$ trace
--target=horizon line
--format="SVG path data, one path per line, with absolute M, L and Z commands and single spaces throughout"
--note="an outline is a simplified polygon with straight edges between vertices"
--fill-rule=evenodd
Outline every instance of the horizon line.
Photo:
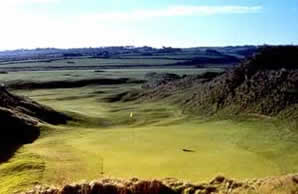
M 263 44 L 243 44 L 227 45 L 223 45 L 211 46 L 213 45 L 208 46 L 202 45 L 204 46 L 197 46 L 183 47 L 165 46 L 159 47 L 147 45 L 138 46 L 132 45 L 115 45 L 103 46 L 99 46 L 93 47 L 95 46 L 76 47 L 41 47 L 29 48 L 25 48 L 5 49 L 0 49 L 0 53 L 1 52 L 20 51 L 23 50 L 27 51 L 31 51 L 40 49 L 42 50 L 51 49 L 62 50 L 81 49 L 95 49 L 102 48 L 121 47 L 132 47 L 137 48 L 148 47 L 156 49 L 169 48 L 187 49 L 194 48 L 214 48 L 221 47 L 219 48 L 228 47 L 238 47 L 253 46 L 257 47 L 266 46 L 298 46 L 298 44 L 290 43 L 292 44 L 269 44 L 265 43 Z

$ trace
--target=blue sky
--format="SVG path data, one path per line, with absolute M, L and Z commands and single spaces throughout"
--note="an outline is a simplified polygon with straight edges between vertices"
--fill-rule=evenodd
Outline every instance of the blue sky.
M 238 45 L 255 44 L 298 44 L 298 0 L 142 0 L 35 0 L 0 0 L 0 50 L 23 48 L 50 47 L 64 48 L 127 45 L 141 46 L 146 45 L 157 47 L 166 46 L 181 47 Z

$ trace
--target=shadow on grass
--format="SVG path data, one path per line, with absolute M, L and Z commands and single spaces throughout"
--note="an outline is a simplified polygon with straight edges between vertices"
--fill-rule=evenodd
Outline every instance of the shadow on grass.
M 17 151 L 22 145 L 18 144 L 20 145 L 10 145 L 6 143 L 4 143 L 4 144 L 0 146 L 0 164 L 1 164 L 8 161 L 10 158 L 14 156 L 14 155 Z

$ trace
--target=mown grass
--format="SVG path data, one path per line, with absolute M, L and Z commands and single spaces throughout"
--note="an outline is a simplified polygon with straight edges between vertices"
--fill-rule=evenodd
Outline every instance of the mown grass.
M 40 70 L 59 69 L 57 70 L 70 69 L 87 68 L 91 69 L 104 67 L 107 68 L 113 68 L 113 66 L 118 68 L 122 66 L 124 67 L 131 66 L 149 66 L 147 67 L 158 65 L 169 65 L 174 64 L 178 62 L 182 62 L 185 60 L 165 59 L 143 58 L 128 59 L 98 58 L 82 58 L 80 59 L 70 59 L 56 60 L 49 62 L 34 62 L 14 63 L 14 62 L 6 64 L 1 64 L 0 69 L 3 70 L 15 70 L 22 71 L 23 69 L 32 70 L 32 69 L 36 70 Z
M 228 116 L 209 119 L 195 115 L 184 114 L 180 108 L 163 101 L 139 104 L 135 102 L 118 103 L 108 103 L 103 100 L 107 96 L 125 91 L 131 88 L 136 88 L 140 86 L 133 84 L 112 86 L 91 86 L 80 88 L 15 91 L 16 93 L 28 96 L 42 103 L 74 116 L 77 120 L 61 126 L 42 125 L 40 138 L 32 144 L 23 146 L 8 163 L 0 164 L 0 193 L 11 193 L 15 190 L 20 190 L 28 188 L 35 184 L 48 184 L 59 185 L 82 180 L 91 180 L 104 176 L 123 177 L 158 178 L 173 177 L 195 182 L 208 180 L 219 174 L 240 179 L 253 178 L 285 174 L 298 171 L 298 133 L 288 128 L 279 119 L 245 115 L 232 118 Z M 130 75 L 135 77 L 141 72 L 135 72 Z M 194 152 L 186 152 L 182 149 L 192 150 Z M 133 113 L 133 117 L 129 116 Z
M 106 69 L 101 72 L 96 72 L 93 70 L 69 70 L 47 71 L 40 71 L 34 72 L 30 71 L 24 72 L 11 72 L 7 74 L 0 74 L 0 82 L 3 83 L 15 82 L 24 81 L 24 82 L 28 81 L 32 82 L 33 81 L 42 82 L 53 81 L 57 81 L 70 80 L 70 81 L 86 79 L 107 78 L 122 78 L 124 77 L 138 79 L 144 79 L 144 75 L 149 72 L 165 72 L 176 73 L 180 75 L 187 74 L 199 74 L 208 71 L 220 71 L 222 70 L 217 68 L 209 69 L 194 69 L 188 68 L 170 69 L 166 68 L 162 69 L 152 68 L 146 69 Z
M 141 104 L 129 103 L 106 103 L 101 99 L 107 95 L 125 90 L 129 87 L 138 87 L 134 85 L 122 87 L 103 87 L 97 86 L 74 89 L 63 89 L 30 91 L 20 93 L 30 96 L 34 99 L 62 111 L 66 111 L 80 119 L 80 122 L 73 122 L 63 126 L 42 126 L 42 136 L 31 145 L 27 145 L 12 159 L 16 161 L 23 159 L 22 155 L 31 154 L 38 157 L 37 161 L 43 160 L 45 168 L 38 171 L 24 170 L 24 178 L 44 184 L 60 185 L 84 179 L 91 180 L 102 176 L 127 177 L 155 178 L 174 177 L 195 182 L 209 179 L 219 174 L 242 179 L 284 174 L 298 171 L 297 134 L 283 129 L 277 120 L 268 118 L 249 117 L 234 119 L 220 119 L 206 120 L 190 115 L 183 114 L 179 108 L 169 105 L 165 102 Z M 12 176 L 19 171 L 2 166 Z M 88 97 L 96 91 L 103 91 L 96 96 Z M 6 185 L 19 186 L 14 181 Z M 184 152 L 183 149 L 193 150 L 195 152 Z M 70 98 L 73 96 L 81 96 L 81 98 Z M 11 177 L 4 177 L 7 182 Z M 57 100 L 63 97 L 68 100 Z M 133 119 L 129 116 L 133 112 Z M 18 181 L 23 182 L 21 177 Z

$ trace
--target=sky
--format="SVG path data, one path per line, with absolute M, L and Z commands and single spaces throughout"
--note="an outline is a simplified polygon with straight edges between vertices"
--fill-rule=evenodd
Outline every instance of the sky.
M 160 47 L 164 46 L 181 47 L 212 46 L 247 45 L 280 44 L 298 44 L 298 0 L 0 0 L 0 50 L 6 50 L 26 48 L 45 48 L 49 47 L 62 48 L 96 47 L 105 46 L 128 46 L 126 45 Z

